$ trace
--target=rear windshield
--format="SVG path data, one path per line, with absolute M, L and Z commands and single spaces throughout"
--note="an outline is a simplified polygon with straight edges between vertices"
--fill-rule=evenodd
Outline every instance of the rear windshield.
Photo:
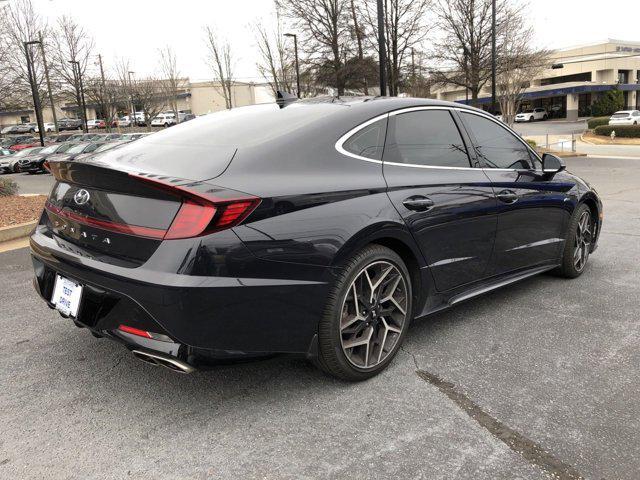
M 614 114 L 613 113 L 612 118 L 625 118 L 629 116 L 630 116 L 630 112 L 618 112 Z

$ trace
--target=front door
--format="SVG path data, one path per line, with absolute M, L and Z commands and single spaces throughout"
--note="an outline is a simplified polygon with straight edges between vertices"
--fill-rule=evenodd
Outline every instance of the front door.
M 478 157 L 484 164 L 485 173 L 491 180 L 498 202 L 498 222 L 495 245 L 489 273 L 500 274 L 556 261 L 563 245 L 566 226 L 571 210 L 567 192 L 573 185 L 569 182 L 562 182 L 561 176 L 554 178 L 542 172 L 540 160 L 523 141 L 498 122 L 483 116 L 463 111 L 460 115 L 474 143 Z
M 472 165 L 454 111 L 427 107 L 390 115 L 383 159 L 383 171 L 388 187 L 388 195 L 410 230 L 419 245 L 432 273 L 437 290 L 444 291 L 483 278 L 493 246 L 496 228 L 496 201 L 490 181 L 480 167 Z

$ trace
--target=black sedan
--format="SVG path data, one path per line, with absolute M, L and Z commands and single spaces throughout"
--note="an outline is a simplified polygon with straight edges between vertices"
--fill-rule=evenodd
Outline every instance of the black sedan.
M 31 150 L 29 154 L 18 160 L 17 167 L 20 172 L 26 172 L 30 174 L 42 173 L 46 171 L 44 164 L 47 159 L 53 155 L 66 153 L 70 149 L 77 145 L 69 142 L 65 142 L 63 143 L 57 143 L 38 149 Z
M 411 321 L 484 293 L 546 271 L 570 278 L 579 277 L 596 247 L 602 221 L 602 205 L 595 191 L 583 180 L 567 172 L 561 159 L 549 154 L 540 157 L 517 134 L 485 112 L 457 104 L 419 99 L 361 98 L 349 100 L 332 98 L 239 108 L 204 116 L 129 144 L 73 162 L 49 161 L 56 182 L 31 241 L 37 291 L 48 305 L 95 335 L 121 341 L 141 360 L 185 373 L 220 359 L 256 357 L 274 353 L 299 353 L 333 376 L 350 380 L 363 380 L 383 370 L 398 352 Z

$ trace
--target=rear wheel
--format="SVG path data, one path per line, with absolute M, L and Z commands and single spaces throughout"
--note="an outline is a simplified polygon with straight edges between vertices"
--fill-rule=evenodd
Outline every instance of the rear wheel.
M 412 290 L 409 272 L 403 261 L 394 251 L 379 245 L 370 245 L 353 256 L 344 266 L 333 289 L 329 295 L 325 313 L 319 325 L 319 345 L 318 362 L 321 369 L 340 379 L 355 381 L 367 379 L 382 371 L 392 360 L 399 349 L 412 317 Z
M 594 223 L 590 209 L 586 204 L 581 204 L 574 212 L 571 218 L 565 242 L 562 259 L 562 263 L 557 272 L 562 276 L 569 278 L 575 278 L 582 274 L 586 266 L 591 249 L 594 233 Z
M 531 115 L 528 120 L 529 122 L 533 122 L 534 121 L 534 117 L 535 116 Z

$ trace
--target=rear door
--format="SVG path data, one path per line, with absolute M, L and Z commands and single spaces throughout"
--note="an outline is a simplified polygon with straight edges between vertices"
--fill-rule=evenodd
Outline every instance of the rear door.
M 383 160 L 383 172 L 388 185 L 388 195 L 416 239 L 429 266 L 438 290 L 443 291 L 483 278 L 493 246 L 496 229 L 496 200 L 489 180 L 483 171 L 469 156 L 456 113 L 445 108 L 421 107 L 391 114 L 390 118 Z
M 498 201 L 498 226 L 492 262 L 493 274 L 500 274 L 557 260 L 563 241 L 565 226 L 570 213 L 567 193 L 572 187 L 571 182 L 563 182 L 560 176 L 552 177 L 543 173 L 539 159 L 522 140 L 500 123 L 486 116 L 470 112 L 461 112 L 460 116 L 473 140 L 478 158 L 484 163 L 486 175 L 491 179 Z

